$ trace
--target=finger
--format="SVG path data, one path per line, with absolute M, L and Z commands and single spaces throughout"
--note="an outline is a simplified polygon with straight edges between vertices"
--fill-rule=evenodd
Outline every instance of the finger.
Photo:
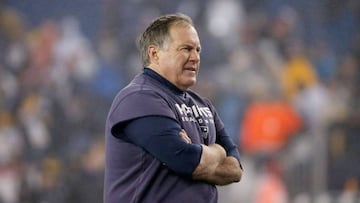
M 191 143 L 191 140 L 187 135 L 185 131 L 185 130 L 182 129 L 179 133 L 180 137 L 187 143 Z
M 186 142 L 190 144 L 191 143 L 191 139 L 187 136 L 184 137 L 186 138 L 184 138 Z
M 187 135 L 182 132 L 179 133 L 179 134 L 182 139 L 187 143 L 190 143 L 190 140 Z

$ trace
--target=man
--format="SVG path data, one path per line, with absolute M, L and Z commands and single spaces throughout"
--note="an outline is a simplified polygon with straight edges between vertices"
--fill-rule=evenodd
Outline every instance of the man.
M 238 149 L 224 130 L 224 126 L 213 106 L 208 100 L 201 97 L 189 88 L 196 83 L 200 61 L 200 41 L 191 19 L 183 14 L 172 14 L 159 17 L 153 21 L 141 36 L 139 43 L 143 63 L 144 71 L 136 76 L 115 98 L 109 112 L 106 127 L 106 162 L 104 199 L 105 203 L 161 202 L 172 203 L 182 202 L 213 203 L 217 202 L 217 192 L 216 185 L 224 185 L 240 181 L 242 173 Z

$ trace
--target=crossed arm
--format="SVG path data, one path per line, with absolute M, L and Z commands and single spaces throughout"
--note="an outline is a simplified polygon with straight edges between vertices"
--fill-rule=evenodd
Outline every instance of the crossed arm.
M 127 124 L 121 137 L 143 148 L 174 171 L 181 175 L 185 175 L 195 180 L 203 181 L 217 185 L 224 185 L 240 181 L 242 174 L 242 170 L 239 162 L 239 158 L 236 154 L 232 154 L 230 145 L 234 149 L 235 145 L 224 140 L 218 140 L 221 145 L 217 144 L 205 145 L 201 144 L 191 144 L 191 141 L 184 130 L 181 130 L 179 124 L 170 118 L 156 116 L 147 117 L 136 119 Z M 239 153 L 236 148 L 235 152 Z M 223 149 L 226 148 L 227 152 Z
M 242 175 L 242 169 L 239 162 L 235 157 L 231 156 L 226 156 L 226 152 L 222 146 L 218 144 L 213 144 L 208 146 L 202 144 L 202 151 L 200 161 L 195 169 L 192 174 L 192 178 L 195 180 L 200 180 L 208 182 L 217 185 L 226 185 L 235 182 L 240 182 Z M 181 130 L 179 134 L 182 139 L 186 142 L 191 144 L 191 141 L 184 130 Z
M 242 174 L 242 170 L 237 159 L 231 156 L 225 156 L 225 151 L 219 144 L 214 144 L 209 146 L 203 145 L 203 150 L 200 162 L 193 173 L 193 179 L 198 180 L 204 180 L 210 183 L 218 185 L 226 185 L 235 182 L 240 182 Z

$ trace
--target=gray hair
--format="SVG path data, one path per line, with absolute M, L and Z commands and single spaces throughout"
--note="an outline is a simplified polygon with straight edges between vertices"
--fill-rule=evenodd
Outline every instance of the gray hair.
M 138 45 L 141 55 L 142 63 L 144 67 L 148 66 L 150 63 L 150 59 L 148 53 L 148 48 L 150 45 L 154 45 L 158 47 L 163 48 L 164 42 L 170 38 L 169 30 L 171 26 L 179 24 L 189 25 L 194 26 L 191 18 L 185 14 L 179 13 L 174 14 L 170 14 L 161 16 L 152 21 L 140 37 Z

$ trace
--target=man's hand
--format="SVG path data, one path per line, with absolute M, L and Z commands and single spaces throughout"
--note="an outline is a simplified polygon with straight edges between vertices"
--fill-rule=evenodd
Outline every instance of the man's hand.
M 208 146 L 202 145 L 203 148 L 200 162 L 196 168 L 193 173 L 193 179 L 205 181 L 212 184 L 219 185 L 226 185 L 235 182 L 240 182 L 242 175 L 242 170 L 239 163 L 237 159 L 231 156 L 226 156 L 226 152 L 219 144 L 213 144 Z
M 231 156 L 226 156 L 226 152 L 222 146 L 218 144 L 212 144 L 208 146 L 202 144 L 202 153 L 201 157 L 200 162 L 193 173 L 193 180 L 200 180 L 208 182 L 212 184 L 221 185 L 226 185 L 235 182 L 239 182 L 241 178 L 242 174 L 242 170 L 239 163 L 237 159 Z M 179 132 L 179 135 L 186 143 L 191 144 L 191 140 L 184 129 Z
M 186 143 L 191 144 L 192 143 L 190 137 L 188 137 L 185 130 L 183 129 L 181 129 L 181 131 L 179 133 L 180 136 Z

